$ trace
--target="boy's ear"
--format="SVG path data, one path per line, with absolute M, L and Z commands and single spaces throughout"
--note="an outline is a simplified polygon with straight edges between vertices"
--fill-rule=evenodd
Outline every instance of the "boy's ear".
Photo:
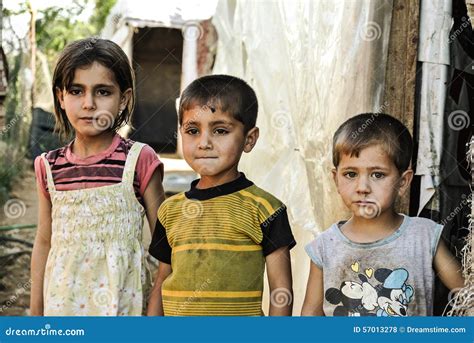
M 130 88 L 126 89 L 121 95 L 120 104 L 120 109 L 121 111 L 125 110 L 131 98 L 132 94 L 132 89 Z
M 413 170 L 411 169 L 409 169 L 402 173 L 402 174 L 399 180 L 399 189 L 398 193 L 400 197 L 401 196 L 406 192 L 410 185 L 413 178 Z
M 248 153 L 252 150 L 256 143 L 259 137 L 259 128 L 257 127 L 255 127 L 248 131 L 248 132 L 245 139 L 244 150 L 244 152 Z
M 64 101 L 64 96 L 63 92 L 60 88 L 56 87 L 55 92 L 56 90 L 56 97 L 58 98 L 60 105 L 61 109 L 65 110 Z

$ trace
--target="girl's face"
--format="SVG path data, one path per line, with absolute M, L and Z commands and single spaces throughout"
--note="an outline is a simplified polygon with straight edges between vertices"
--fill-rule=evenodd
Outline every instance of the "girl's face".
M 58 97 L 61 107 L 66 113 L 68 119 L 75 131 L 77 136 L 82 137 L 91 137 L 98 136 L 107 131 L 112 127 L 119 112 L 125 110 L 131 95 L 131 89 L 127 89 L 124 93 L 122 93 L 113 73 L 110 69 L 97 62 L 94 62 L 90 65 L 75 69 L 74 80 L 69 89 L 57 90 L 56 95 Z

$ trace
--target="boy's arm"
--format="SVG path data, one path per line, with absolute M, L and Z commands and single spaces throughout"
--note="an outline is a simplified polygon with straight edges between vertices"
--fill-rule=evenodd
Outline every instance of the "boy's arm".
M 270 291 L 270 299 L 269 316 L 292 316 L 293 300 L 292 280 L 291 263 L 289 249 L 288 247 L 282 247 L 266 256 L 266 263 L 267 273 Z
M 301 316 L 324 316 L 323 307 L 324 296 L 323 275 L 322 271 L 315 263 L 311 261 L 310 270 L 305 297 L 302 309 Z
M 161 289 L 163 281 L 172 273 L 171 265 L 160 261 L 159 264 L 158 269 L 155 276 L 155 280 L 149 299 L 147 311 L 147 316 L 163 316 L 164 314 Z
M 161 180 L 162 180 L 161 169 L 157 168 L 153 174 L 144 192 L 143 196 L 146 212 L 151 234 L 152 236 L 156 223 L 157 219 L 156 215 L 159 207 L 164 200 L 165 196 Z
M 446 245 L 442 239 L 440 239 L 434 259 L 434 268 L 439 276 L 444 285 L 451 290 L 464 287 L 464 279 L 461 273 L 461 266 L 457 259 L 452 255 Z
M 30 314 L 34 316 L 42 316 L 44 308 L 43 295 L 43 290 L 44 274 L 47 260 L 51 245 L 51 203 L 38 187 L 37 192 L 39 201 L 38 216 L 38 223 L 31 261 L 31 277 L 32 283 L 31 287 L 30 308 Z

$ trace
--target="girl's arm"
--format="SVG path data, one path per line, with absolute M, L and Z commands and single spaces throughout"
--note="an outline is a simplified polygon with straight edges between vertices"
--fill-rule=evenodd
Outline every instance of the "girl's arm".
M 159 207 L 164 200 L 165 196 L 161 180 L 162 180 L 161 169 L 157 168 L 153 174 L 145 190 L 143 197 L 145 206 L 146 214 L 148 221 L 150 229 L 151 234 L 153 237 L 153 231 L 155 227 L 157 219 L 157 212 Z
M 31 267 L 31 276 L 32 284 L 31 288 L 30 309 L 31 315 L 35 316 L 39 316 L 43 315 L 44 304 L 43 303 L 43 285 L 45 268 L 51 244 L 51 203 L 38 187 L 37 191 L 39 202 L 39 210 L 37 230 L 32 254 Z
M 270 299 L 269 316 L 291 316 L 293 307 L 292 273 L 291 268 L 291 260 L 288 247 L 283 247 L 278 249 L 266 256 L 266 264 L 270 293 Z
M 321 269 L 315 264 L 311 261 L 309 277 L 308 280 L 306 293 L 302 309 L 301 316 L 324 316 L 323 308 L 324 294 L 323 277 L 323 273 Z
M 439 241 L 438 247 L 434 259 L 434 268 L 439 276 L 444 285 L 451 290 L 464 287 L 464 279 L 461 273 L 461 266 L 457 259 L 453 256 L 441 238 Z
M 148 304 L 147 313 L 148 316 L 163 316 L 164 314 L 162 302 L 162 298 L 161 287 L 164 280 L 171 274 L 172 270 L 171 265 L 160 261 L 159 264 L 158 269 L 156 273 L 154 285 L 152 290 L 150 296 Z

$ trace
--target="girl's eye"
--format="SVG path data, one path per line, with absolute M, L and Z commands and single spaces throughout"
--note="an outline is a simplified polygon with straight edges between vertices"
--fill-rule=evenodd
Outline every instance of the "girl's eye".
M 72 95 L 78 95 L 82 92 L 81 91 L 80 89 L 71 89 L 67 92 L 70 93 Z
M 103 96 L 107 96 L 111 94 L 111 92 L 107 90 L 103 89 L 100 89 L 96 92 L 100 95 Z
M 371 174 L 373 175 L 372 176 L 376 179 L 380 179 L 384 177 L 386 175 L 383 173 L 379 172 L 375 172 Z
M 354 172 L 347 172 L 343 174 L 345 177 L 351 179 L 356 177 L 358 175 Z
M 215 128 L 214 132 L 219 135 L 224 135 L 228 133 L 228 130 L 220 128 L 216 129 Z

